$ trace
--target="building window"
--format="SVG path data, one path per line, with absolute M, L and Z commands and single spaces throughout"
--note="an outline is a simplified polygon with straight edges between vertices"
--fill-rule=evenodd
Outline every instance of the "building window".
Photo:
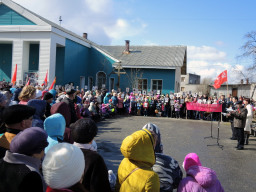
M 185 77 L 181 77 L 181 82 L 185 82 Z
M 185 92 L 183 91 L 185 91 L 185 87 L 181 87 L 181 91 Z
M 138 90 L 141 91 L 146 90 L 147 92 L 147 79 L 139 79 L 138 82 Z
M 159 90 L 161 91 L 162 89 L 162 80 L 152 80 L 152 88 L 153 92 L 155 89 L 156 91 Z
M 106 74 L 103 72 L 98 72 L 97 75 L 97 82 L 98 90 L 102 89 L 102 85 L 105 84 L 106 84 Z

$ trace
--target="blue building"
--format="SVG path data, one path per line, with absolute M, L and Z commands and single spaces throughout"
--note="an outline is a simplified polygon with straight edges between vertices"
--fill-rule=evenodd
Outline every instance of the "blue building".
M 186 46 L 174 46 L 170 47 L 164 46 L 129 46 L 129 41 L 123 46 L 100 46 L 87 39 L 87 33 L 80 36 L 32 12 L 10 0 L 0 0 L 0 81 L 5 80 L 10 82 L 16 63 L 18 68 L 17 75 L 17 84 L 23 84 L 29 76 L 32 82 L 40 84 L 43 83 L 47 70 L 49 83 L 56 77 L 57 80 L 56 85 L 63 85 L 72 82 L 76 86 L 83 88 L 86 86 L 90 91 L 93 87 L 112 89 L 117 89 L 119 86 L 123 92 L 126 88 L 133 89 L 138 89 L 138 91 L 159 91 L 163 93 L 172 92 L 178 92 L 180 85 L 180 74 L 186 74 L 187 59 L 186 61 Z M 120 82 L 118 79 L 118 68 L 123 74 L 120 75 Z

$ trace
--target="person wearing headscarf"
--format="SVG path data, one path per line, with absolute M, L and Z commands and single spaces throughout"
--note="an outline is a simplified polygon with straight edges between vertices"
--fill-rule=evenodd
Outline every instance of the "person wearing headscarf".
M 157 125 L 151 123 L 147 123 L 143 128 L 143 129 L 147 129 L 153 135 L 156 140 L 155 151 L 156 158 L 156 162 L 153 167 L 153 171 L 154 171 L 158 174 L 160 181 L 160 191 L 163 192 L 171 192 L 178 187 L 179 184 L 182 179 L 183 174 L 177 161 L 171 157 L 167 155 L 163 154 L 163 146 L 161 140 L 161 135 L 160 130 Z
M 69 143 L 73 144 L 74 141 L 73 140 L 71 134 L 70 123 L 71 119 L 71 115 L 70 110 L 68 104 L 67 104 L 64 102 L 58 102 L 60 103 L 56 103 L 52 105 L 51 109 L 51 113 L 52 115 L 58 113 L 60 113 L 65 119 L 66 125 L 64 135 L 64 141 Z
M 46 154 L 48 150 L 53 146 L 59 143 L 63 142 L 65 127 L 66 123 L 64 118 L 61 114 L 57 113 L 55 114 L 54 114 L 45 119 L 44 124 L 44 130 L 47 132 L 48 136 L 47 141 L 49 142 L 49 146 L 45 149 Z
M 151 132 L 146 129 L 144 129 L 135 132 L 124 139 L 120 148 L 121 152 L 124 156 L 124 158 L 121 162 L 119 166 L 117 176 L 116 191 L 125 192 L 139 191 L 156 192 L 160 192 L 160 184 L 158 175 L 151 169 L 155 163 L 155 154 L 154 149 L 156 141 Z
M 201 192 L 224 192 L 224 190 L 220 182 L 217 177 L 216 173 L 212 169 L 205 167 L 203 167 L 199 158 L 197 154 L 195 153 L 190 153 L 186 155 L 186 156 L 183 163 L 183 167 L 186 172 L 187 176 L 180 182 L 177 192 L 194 192 L 192 191 Z
M 17 191 L 30 191 L 41 192 L 45 191 L 46 186 L 44 184 L 42 176 L 39 170 L 40 169 L 41 161 L 44 155 L 44 148 L 48 145 L 47 138 L 47 133 L 42 129 L 38 127 L 32 127 L 21 132 L 14 137 L 10 144 L 10 149 L 6 153 L 4 157 L 0 162 L 0 191 L 6 192 Z

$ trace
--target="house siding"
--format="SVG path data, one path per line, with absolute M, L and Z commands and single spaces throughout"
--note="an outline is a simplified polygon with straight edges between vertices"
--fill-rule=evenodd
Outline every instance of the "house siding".
M 9 6 L 1 5 L 0 3 L 0 25 L 34 25 L 36 24 L 27 19 L 16 12 L 8 7 Z
M 175 91 L 175 69 L 141 69 L 138 76 L 136 76 L 142 79 L 147 79 L 147 85 L 148 89 L 147 90 L 148 92 L 152 91 L 152 80 L 162 80 L 163 85 L 162 86 L 162 94 L 170 93 Z M 121 75 L 120 85 L 120 89 L 121 87 L 122 91 L 125 91 L 128 86 L 132 91 L 132 84 L 131 82 L 134 78 L 136 78 L 131 75 L 131 69 L 125 69 L 125 70 L 127 74 L 123 75 Z
M 88 76 L 93 77 L 93 85 L 96 85 L 97 87 L 97 81 L 96 76 L 98 72 L 102 71 L 106 73 L 106 88 L 109 89 L 109 80 L 110 78 L 114 78 L 115 80 L 115 90 L 117 87 L 116 88 L 117 79 L 117 75 L 111 73 L 113 69 L 112 64 L 116 61 L 114 61 L 98 51 L 96 49 L 92 48 L 91 47 L 89 54 L 90 52 L 90 61 L 88 67 L 87 65 Z M 86 80 L 88 86 L 88 77 Z
M 75 86 L 79 86 L 80 84 L 80 76 L 86 76 L 87 78 L 88 74 L 87 67 L 89 63 L 89 48 L 86 47 L 82 45 L 68 39 L 66 39 L 65 53 L 64 68 L 64 72 L 63 81 L 58 83 L 63 84 L 65 84 L 71 82 L 73 82 Z M 56 69 L 59 70 L 59 67 Z

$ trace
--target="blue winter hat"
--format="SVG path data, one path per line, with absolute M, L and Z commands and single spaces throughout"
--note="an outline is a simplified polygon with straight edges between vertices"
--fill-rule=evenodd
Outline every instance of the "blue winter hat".
M 54 114 L 45 119 L 44 124 L 44 128 L 47 133 L 49 136 L 49 137 L 53 136 L 58 137 L 58 138 L 63 140 L 63 138 L 65 130 L 66 122 L 64 116 L 59 113 L 55 113 L 57 114 Z

